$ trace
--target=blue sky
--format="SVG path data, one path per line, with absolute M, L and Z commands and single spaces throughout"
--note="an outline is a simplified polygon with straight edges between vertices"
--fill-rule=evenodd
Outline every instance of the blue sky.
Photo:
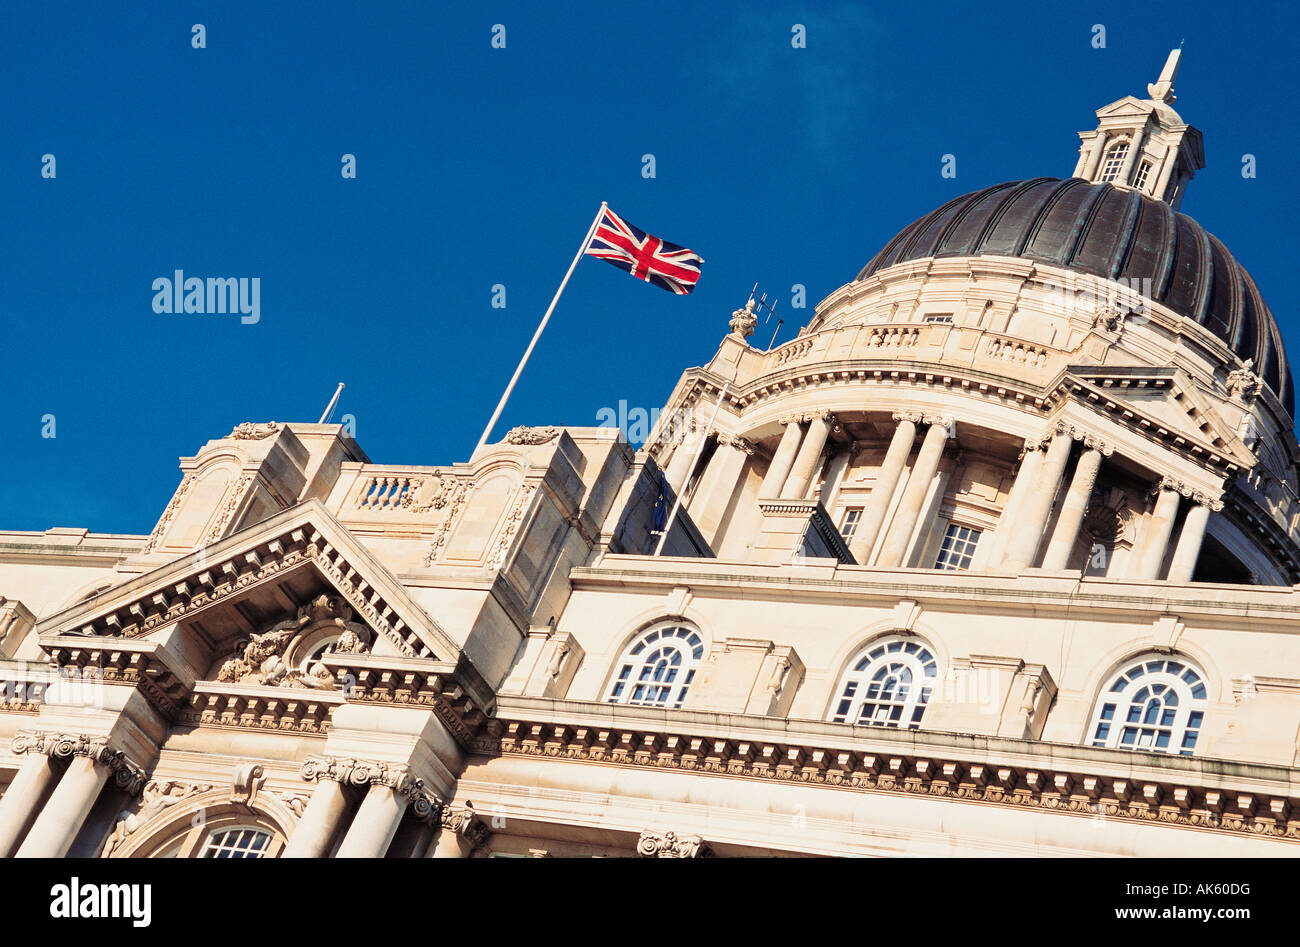
M 379 463 L 443 464 L 466 459 L 601 199 L 643 229 L 697 250 L 707 261 L 696 293 L 677 298 L 592 259 L 581 263 L 500 424 L 593 424 L 601 407 L 660 407 L 684 367 L 707 362 L 754 281 L 780 299 L 786 340 L 902 226 L 953 196 L 1004 180 L 1069 175 L 1096 109 L 1153 82 L 1170 47 L 1187 40 L 1176 108 L 1205 134 L 1207 162 L 1181 208 L 1223 239 L 1254 276 L 1298 353 L 1293 249 L 1300 176 L 1293 105 L 1300 16 L 1292 6 L 1195 3 L 979 4 L 468 4 L 462 14 L 431 3 L 316 3 L 295 14 L 224 2 L 8 4 L 0 17 L 6 98 L 0 198 L 0 308 L 4 329 L 0 528 L 149 532 L 180 477 L 175 463 L 244 420 L 315 421 L 339 380 L 348 384 L 336 415 L 354 415 L 358 442 Z M 190 275 L 261 278 L 261 321 L 243 326 L 237 316 L 154 313 L 152 281 L 178 268 Z M 792 284 L 807 285 L 809 309 L 788 309 Z M 340 177 L 342 154 L 356 155 L 357 179 Z M 1240 176 L 1242 154 L 1256 155 L 1258 178 Z M 957 156 L 957 178 L 940 177 L 943 154 Z M 794 23 L 807 27 L 807 49 L 791 48 Z M 191 48 L 194 23 L 206 26 L 206 49 Z M 56 179 L 40 176 L 45 153 L 56 155 Z M 1093 24 L 1106 26 L 1106 49 L 1092 48 Z M 506 286 L 506 309 L 490 307 L 496 283 Z M 655 155 L 656 178 L 641 177 L 644 154 Z M 506 48 L 491 48 L 496 23 L 506 26 Z M 55 416 L 55 438 L 41 437 L 44 415 Z

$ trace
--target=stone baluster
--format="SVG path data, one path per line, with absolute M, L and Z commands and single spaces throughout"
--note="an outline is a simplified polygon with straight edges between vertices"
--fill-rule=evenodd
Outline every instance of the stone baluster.
M 920 415 L 909 413 L 895 413 L 892 417 L 897 424 L 851 546 L 851 553 L 858 564 L 866 565 L 871 554 L 914 443 Z
M 1017 515 L 1007 542 L 1006 552 L 1002 567 L 1008 571 L 1019 572 L 1032 565 L 1042 541 L 1053 501 L 1058 491 L 1070 453 L 1073 441 L 1069 431 L 1059 431 L 1052 438 L 1042 462 L 1041 469 L 1031 492 L 1026 495 Z
M 780 493 L 780 498 L 795 499 L 804 498 L 821 460 L 822 454 L 830 433 L 836 422 L 834 416 L 828 412 L 822 411 L 811 416 L 808 430 L 802 441 L 789 475 Z
M 760 496 L 766 499 L 776 498 L 780 496 L 795 459 L 803 434 L 801 423 L 802 419 L 798 416 L 780 419 L 785 428 L 780 442 L 771 462 L 761 487 Z
M 877 559 L 877 565 L 887 569 L 903 565 L 918 518 L 934 477 L 938 470 L 947 441 L 955 432 L 955 425 L 950 419 L 925 418 L 930 423 L 891 524 Z

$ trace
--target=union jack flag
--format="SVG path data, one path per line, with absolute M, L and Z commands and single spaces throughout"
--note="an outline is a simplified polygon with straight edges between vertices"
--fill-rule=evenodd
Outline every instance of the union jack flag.
M 640 279 L 677 294 L 689 294 L 694 288 L 700 276 L 700 266 L 704 261 L 700 256 L 685 247 L 664 241 L 633 226 L 606 207 L 586 253 L 610 263 Z

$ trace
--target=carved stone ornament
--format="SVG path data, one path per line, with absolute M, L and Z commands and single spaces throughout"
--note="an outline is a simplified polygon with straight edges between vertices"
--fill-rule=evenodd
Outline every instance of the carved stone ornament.
M 454 833 L 467 841 L 473 849 L 485 844 L 491 833 L 490 828 L 478 816 L 472 808 L 455 808 L 443 806 L 438 820 L 442 830 Z
M 421 820 L 434 820 L 440 818 L 446 804 L 429 789 L 423 780 L 413 775 L 407 765 L 383 761 L 348 759 L 324 756 L 309 756 L 301 767 L 302 779 L 309 781 L 327 779 L 355 787 L 386 786 L 407 800 L 412 815 Z
M 713 854 L 701 836 L 679 836 L 673 832 L 659 833 L 646 830 L 641 833 L 637 845 L 637 854 L 643 857 L 672 858 L 687 858 L 708 857 Z
M 369 629 L 352 619 L 352 610 L 341 598 L 322 594 L 299 608 L 296 617 L 279 622 L 263 633 L 252 635 L 248 640 L 237 645 L 233 654 L 221 664 L 216 678 L 218 682 L 294 688 L 331 689 L 336 685 L 334 675 L 318 661 L 306 669 L 290 667 L 284 656 L 308 634 L 318 631 L 323 625 L 338 628 L 338 638 L 331 650 L 340 653 L 362 653 L 368 649 L 372 637 Z
M 1096 311 L 1093 317 L 1092 324 L 1093 328 L 1104 328 L 1109 331 L 1118 333 L 1122 331 L 1125 319 L 1132 313 L 1126 308 L 1115 306 L 1107 306 Z
M 144 784 L 144 769 L 128 760 L 123 752 L 110 748 L 106 739 L 82 734 L 49 733 L 42 731 L 21 731 L 14 736 L 11 746 L 15 754 L 38 753 L 56 758 L 69 759 L 80 756 L 106 767 L 112 772 L 115 785 L 133 795 L 139 792 Z
M 504 440 L 506 444 L 533 446 L 544 444 L 558 437 L 561 432 L 560 428 L 551 426 L 543 427 L 536 427 L 518 426 L 508 431 Z
M 235 440 L 261 440 L 274 434 L 280 430 L 280 425 L 275 422 L 256 423 L 250 422 L 245 422 L 236 426 L 228 437 Z
M 741 436 L 724 433 L 719 433 L 717 438 L 720 446 L 730 446 L 748 455 L 754 455 L 756 448 L 753 442 Z
M 106 858 L 123 845 L 137 829 L 159 813 L 194 796 L 214 790 L 214 785 L 175 780 L 151 780 L 142 788 L 140 807 L 135 811 L 120 814 L 101 855 Z
M 1226 385 L 1229 396 L 1237 398 L 1245 403 L 1251 402 L 1261 393 L 1262 383 L 1260 379 L 1253 371 L 1254 359 L 1247 359 L 1240 368 L 1230 372 L 1227 378 Z
M 743 309 L 738 309 L 733 312 L 729 325 L 732 333 L 743 339 L 749 338 L 753 333 L 757 324 L 757 316 L 754 311 L 755 305 L 754 299 L 750 298 Z

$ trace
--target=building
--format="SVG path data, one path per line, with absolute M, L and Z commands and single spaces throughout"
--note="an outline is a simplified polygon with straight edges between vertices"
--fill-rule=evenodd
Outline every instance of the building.
M 149 536 L 0 532 L 1 855 L 32 856 L 613 856 L 965 854 L 1282 855 L 1300 852 L 1300 557 L 1293 383 L 1276 322 L 1252 279 L 1222 243 L 1176 209 L 1203 160 L 1200 134 L 1173 111 L 1177 50 L 1147 94 L 1107 105 L 1083 140 L 1073 178 L 1004 183 L 956 198 L 904 228 L 849 282 L 829 295 L 796 338 L 767 352 L 753 346 L 754 306 L 738 309 L 712 361 L 684 372 L 644 450 L 633 450 L 614 428 L 520 428 L 451 467 L 376 465 L 336 424 L 245 423 L 181 461 L 182 480 Z M 685 505 L 656 556 L 664 505 L 681 493 Z

